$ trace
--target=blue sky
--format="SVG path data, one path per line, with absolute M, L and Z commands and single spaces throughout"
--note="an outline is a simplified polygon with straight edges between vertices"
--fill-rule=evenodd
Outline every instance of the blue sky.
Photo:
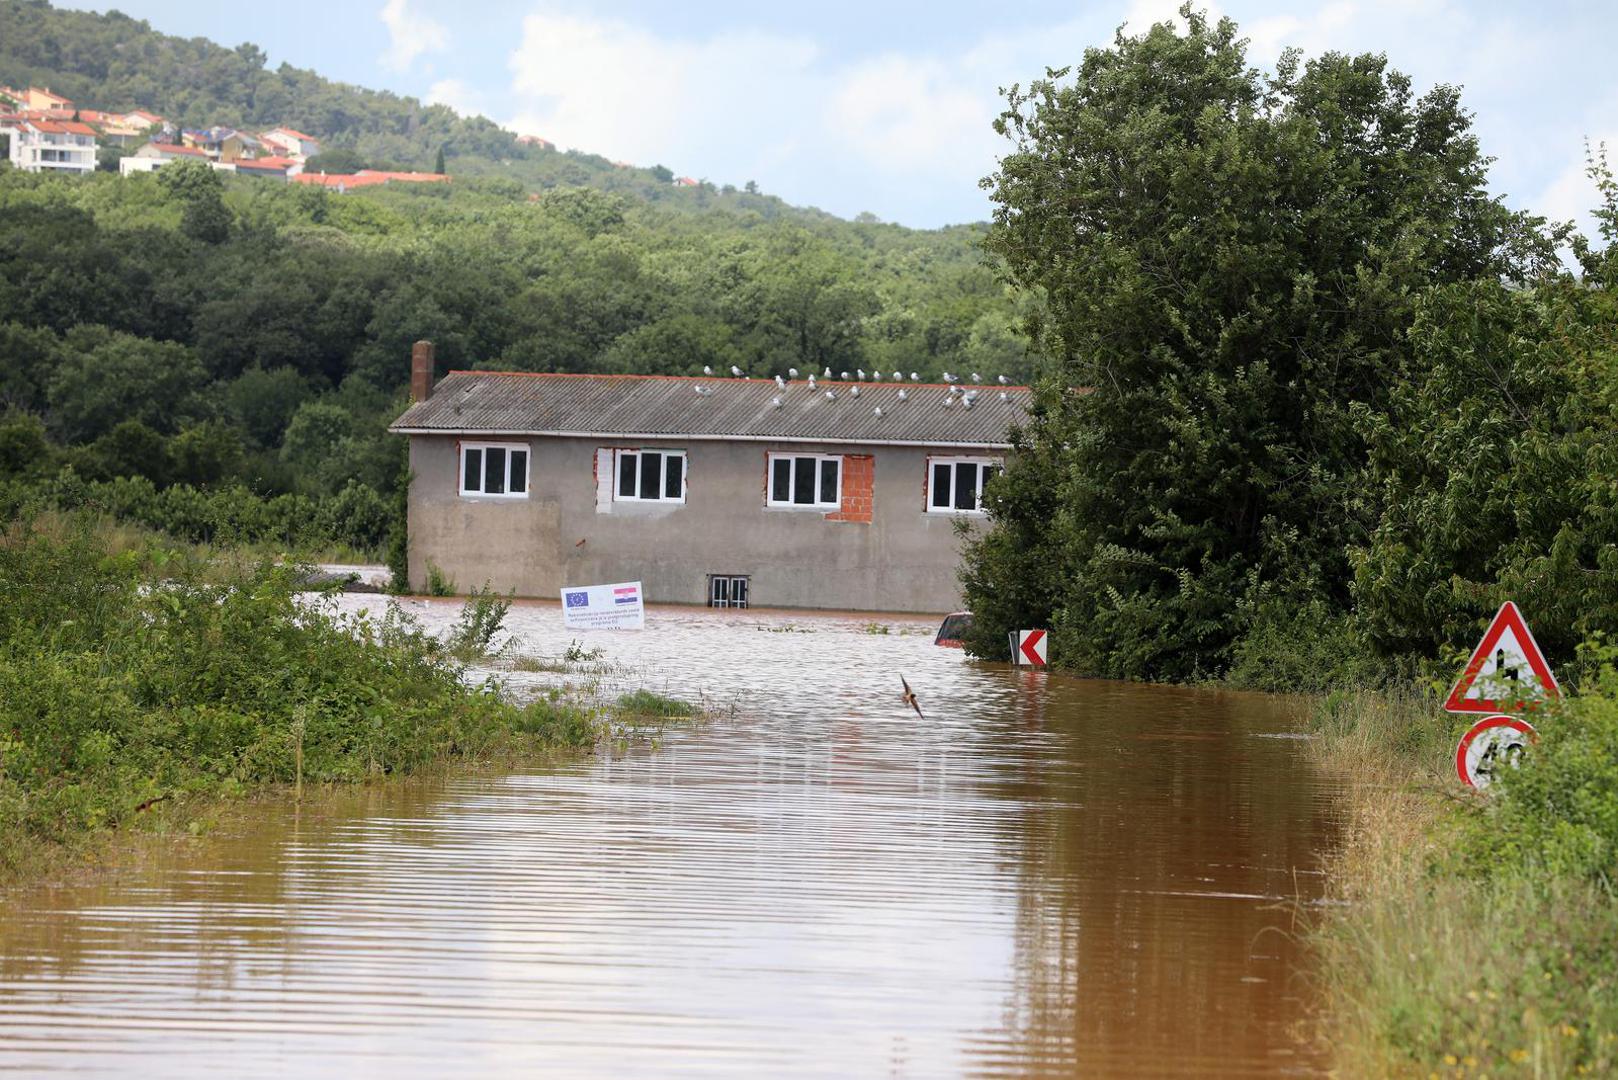
M 1076 60 L 1087 46 L 1107 43 L 1120 22 L 1138 28 L 1171 16 L 1179 0 L 984 3 L 962 0 L 756 5 L 548 0 L 381 0 L 224 5 L 208 0 L 121 0 L 117 7 L 169 33 L 259 44 L 271 57 L 342 80 L 445 102 L 561 144 L 727 184 L 756 180 L 767 192 L 849 217 L 863 210 L 902 224 L 930 226 L 985 218 L 990 204 L 976 181 L 993 169 L 1000 142 L 987 127 L 998 106 L 997 88 Z M 1423 89 L 1441 81 L 1461 84 L 1485 150 L 1497 158 L 1492 186 L 1511 203 L 1562 219 L 1584 216 L 1596 195 L 1583 173 L 1583 139 L 1607 140 L 1618 157 L 1618 2 L 1574 0 L 1533 4 L 1483 0 L 1338 0 L 1316 4 L 1262 0 L 1216 0 L 1205 7 L 1236 19 L 1252 42 L 1251 59 L 1266 67 L 1286 45 L 1319 51 L 1383 51 Z

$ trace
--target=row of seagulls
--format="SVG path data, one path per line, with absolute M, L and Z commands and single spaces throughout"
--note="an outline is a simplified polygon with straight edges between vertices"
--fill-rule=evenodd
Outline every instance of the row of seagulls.
M 784 389 L 787 379 L 796 380 L 799 376 L 798 368 L 790 367 L 786 379 L 779 374 L 772 376 L 778 387 Z M 843 371 L 838 375 L 842 381 L 866 381 L 867 373 L 862 369 L 857 369 L 852 377 L 848 371 Z M 942 381 L 952 386 L 961 383 L 961 377 L 948 371 L 941 373 Z M 731 364 L 730 371 L 733 377 L 739 378 L 744 377 L 743 369 Z M 879 383 L 885 377 L 881 371 L 872 371 L 868 378 Z M 893 382 L 904 382 L 904 373 L 895 370 L 891 376 Z M 1008 387 L 1012 383 L 1006 375 L 1000 375 L 996 377 L 1000 385 Z M 980 384 L 983 378 L 974 371 L 968 376 L 973 384 Z M 705 377 L 714 377 L 714 371 L 710 365 L 704 365 L 702 370 Z M 909 375 L 910 382 L 919 382 L 921 378 L 918 372 L 911 371 Z M 824 369 L 822 377 L 828 379 L 832 378 L 833 372 L 829 366 Z M 816 376 L 811 372 L 807 377 L 809 385 L 813 388 Z

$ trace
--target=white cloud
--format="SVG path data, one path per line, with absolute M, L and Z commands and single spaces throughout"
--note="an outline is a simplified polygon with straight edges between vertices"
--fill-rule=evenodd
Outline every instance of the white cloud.
M 486 111 L 483 94 L 463 80 L 454 78 L 445 78 L 432 83 L 424 97 L 425 101 L 430 104 L 439 104 L 447 106 L 464 116 L 485 115 Z
M 419 56 L 425 53 L 444 51 L 449 45 L 449 32 L 445 26 L 429 16 L 410 10 L 410 0 L 386 0 L 379 12 L 379 17 L 388 31 L 390 47 L 380 56 L 383 66 L 395 71 L 405 72 Z

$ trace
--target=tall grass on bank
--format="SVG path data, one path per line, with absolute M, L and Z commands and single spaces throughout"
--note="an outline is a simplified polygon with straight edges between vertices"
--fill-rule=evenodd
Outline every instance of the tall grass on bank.
M 1324 992 L 1323 1032 L 1341 1076 L 1608 1076 L 1618 1069 L 1618 904 L 1613 889 L 1618 827 L 1618 679 L 1604 686 L 1598 681 L 1590 690 L 1535 721 L 1542 737 L 1519 771 L 1503 776 L 1488 795 L 1465 793 L 1453 775 L 1453 746 L 1468 720 L 1442 715 L 1431 699 L 1415 695 L 1339 695 L 1327 699 L 1318 716 L 1324 765 L 1349 779 L 1347 840 L 1333 868 L 1331 901 L 1311 931 Z
M 221 579 L 220 566 L 157 547 L 116 552 L 87 519 L 48 522 L 14 521 L 0 535 L 0 880 L 15 876 L 33 856 L 67 847 L 152 809 L 166 810 L 196 796 L 236 795 L 263 785 L 348 782 L 408 771 L 445 758 L 476 759 L 542 748 L 591 745 L 600 732 L 596 717 L 543 702 L 521 707 L 503 698 L 492 684 L 472 685 L 465 678 L 466 645 L 487 631 L 488 616 L 473 616 L 466 640 L 446 647 L 391 607 L 380 617 L 338 615 L 329 602 L 309 602 L 296 568 L 243 561 Z

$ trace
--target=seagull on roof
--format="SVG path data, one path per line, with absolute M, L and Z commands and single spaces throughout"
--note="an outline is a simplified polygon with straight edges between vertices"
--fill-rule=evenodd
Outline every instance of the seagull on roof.
M 953 384 L 958 381 L 958 377 L 946 371 L 941 375 L 943 381 L 948 384 Z
M 777 374 L 774 376 L 774 380 L 779 389 L 786 389 L 786 381 L 781 375 Z
M 850 388 L 850 393 L 852 397 L 858 398 L 861 392 L 859 386 L 857 385 Z
M 789 367 L 788 372 L 788 377 L 792 379 L 797 379 L 799 375 L 798 369 L 794 367 Z
M 816 376 L 812 373 L 810 373 L 807 378 L 807 385 L 810 390 L 814 390 L 816 387 Z
M 963 399 L 963 405 L 966 410 L 969 410 L 973 408 L 975 403 L 972 399 Z
M 919 373 L 912 371 L 910 374 L 910 380 L 913 382 L 918 382 L 920 378 Z
M 902 388 L 898 391 L 898 400 L 902 402 L 908 400 L 908 393 L 906 389 Z
M 771 404 L 773 408 L 779 410 L 784 406 L 781 397 L 776 396 L 771 398 Z
M 856 369 L 856 374 L 858 379 L 862 381 L 866 379 L 866 374 L 863 369 Z
M 693 388 L 696 393 L 701 396 L 708 396 L 713 393 L 713 389 L 710 387 L 706 387 L 699 385 L 694 385 Z
M 873 411 L 874 418 L 881 419 L 884 415 L 884 411 L 880 406 L 876 406 Z
M 822 376 L 824 378 L 831 378 L 832 374 L 832 369 L 828 366 L 826 366 L 823 371 Z
M 965 392 L 963 396 L 965 401 L 970 402 L 974 401 L 979 395 L 979 391 L 974 389 Z
M 998 376 L 998 382 L 1002 385 L 1009 385 L 1010 379 L 1009 381 L 1008 377 L 1002 374 Z
M 712 366 L 704 365 L 703 370 L 703 375 L 712 377 L 713 371 Z
M 878 382 L 882 380 L 883 376 L 882 372 L 878 371 L 873 371 L 872 376 L 873 381 L 877 381 Z
M 735 365 L 731 365 L 730 369 L 732 376 L 737 378 L 742 377 L 743 373 L 742 369 Z
M 837 397 L 836 391 L 829 389 L 825 391 L 824 397 L 829 401 L 835 401 Z
M 954 397 L 950 395 L 946 395 L 942 402 L 943 406 L 948 407 L 954 405 Z
M 956 395 L 962 392 L 960 387 L 952 384 L 948 388 L 946 392 L 947 396 L 952 398 Z
M 999 394 L 999 398 L 1002 402 L 1006 402 L 1010 400 L 1010 396 L 1008 392 L 1002 389 Z
M 840 377 L 842 381 L 849 381 L 850 377 L 850 373 L 845 370 L 840 373 Z
M 892 379 L 895 381 L 902 381 L 903 377 L 902 373 L 896 370 L 892 374 Z
M 969 376 L 972 382 L 975 384 L 981 383 L 981 376 L 976 372 L 972 372 Z

